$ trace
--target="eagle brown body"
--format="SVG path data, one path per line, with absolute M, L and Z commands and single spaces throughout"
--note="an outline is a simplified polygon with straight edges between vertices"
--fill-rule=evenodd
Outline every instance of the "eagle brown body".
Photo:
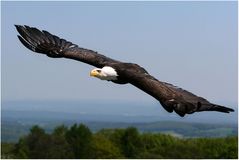
M 152 76 L 143 68 L 137 64 L 121 62 L 107 57 L 94 51 L 82 48 L 70 42 L 53 35 L 46 31 L 41 31 L 36 28 L 25 26 L 16 25 L 16 28 L 19 33 L 18 37 L 24 46 L 33 51 L 39 53 L 41 53 L 53 58 L 67 58 L 77 60 L 99 68 L 102 68 L 106 66 L 112 67 L 117 73 L 117 79 L 111 81 L 118 84 L 124 84 L 129 83 L 140 89 L 153 97 L 158 100 L 161 104 L 169 113 L 174 111 L 181 116 L 182 116 L 196 112 L 205 111 L 217 111 L 226 113 L 233 112 L 234 110 L 226 107 L 211 103 L 207 100 L 203 98 L 193 94 L 183 89 L 177 87 L 165 82 L 161 82 Z

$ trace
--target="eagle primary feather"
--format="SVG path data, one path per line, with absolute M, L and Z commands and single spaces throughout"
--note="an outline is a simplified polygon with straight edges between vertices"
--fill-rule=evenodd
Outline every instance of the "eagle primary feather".
M 143 91 L 147 93 L 159 101 L 164 108 L 169 112 L 175 111 L 178 115 L 183 116 L 186 114 L 191 114 L 195 112 L 206 111 L 217 111 L 226 113 L 233 112 L 233 109 L 211 103 L 207 100 L 183 89 L 177 87 L 165 82 L 161 82 L 152 76 L 143 68 L 137 64 L 121 62 L 107 57 L 94 51 L 82 48 L 77 45 L 70 42 L 64 39 L 62 39 L 46 31 L 41 31 L 36 28 L 27 26 L 15 25 L 17 30 L 19 33 L 18 37 L 22 44 L 29 49 L 35 52 L 45 54 L 50 57 L 55 58 L 67 58 L 77 60 L 94 66 L 98 68 L 102 68 L 106 66 L 111 67 L 117 72 L 117 77 L 110 81 L 119 84 L 124 84 L 129 83 L 135 86 Z

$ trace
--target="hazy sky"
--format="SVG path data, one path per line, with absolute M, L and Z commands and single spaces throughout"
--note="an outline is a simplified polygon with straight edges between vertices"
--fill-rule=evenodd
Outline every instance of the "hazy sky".
M 89 72 L 93 67 L 74 60 L 64 59 L 53 59 L 43 55 L 33 53 L 22 45 L 17 38 L 17 33 L 13 24 L 28 25 L 43 29 L 77 44 L 82 47 L 92 49 L 113 58 L 128 62 L 135 62 L 144 67 L 154 76 L 160 80 L 169 82 L 202 96 L 213 102 L 232 103 L 237 102 L 237 2 L 1 2 L 2 22 L 2 46 L 1 51 L 2 55 L 2 100 L 82 100 L 103 101 L 107 100 L 114 101 L 137 101 L 142 103 L 155 101 L 152 97 L 130 85 L 119 85 L 89 77 Z

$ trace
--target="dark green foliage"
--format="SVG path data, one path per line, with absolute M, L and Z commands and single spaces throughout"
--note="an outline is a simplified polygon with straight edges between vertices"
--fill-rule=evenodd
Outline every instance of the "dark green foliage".
M 16 145 L 16 147 L 17 157 L 22 158 L 47 158 L 47 151 L 48 151 L 46 146 L 49 145 L 50 140 L 50 136 L 48 134 L 47 135 L 43 129 L 37 126 L 33 126 L 30 131 L 30 133 L 27 137 L 23 138 L 22 137 Z
M 46 134 L 44 130 L 41 128 L 37 126 L 33 126 L 30 131 L 29 135 L 20 139 L 19 141 L 15 146 L 15 153 L 17 158 L 73 158 L 73 152 L 71 152 L 69 145 L 66 140 L 65 137 L 65 133 L 67 129 L 63 126 L 57 127 L 52 134 Z
M 2 144 L 2 158 L 53 158 L 62 159 L 66 158 L 70 159 L 77 158 L 109 158 L 113 159 L 120 158 L 140 158 L 155 159 L 153 158 L 162 159 L 223 159 L 238 159 L 238 150 L 237 137 L 215 138 L 177 138 L 169 135 L 148 133 L 139 133 L 137 129 L 130 127 L 126 129 L 103 129 L 93 134 L 88 127 L 82 124 L 78 125 L 76 124 L 68 128 L 62 125 L 54 129 L 54 130 L 51 134 L 47 133 L 41 128 L 38 126 L 33 126 L 28 135 L 19 139 L 18 143 L 14 145 L 6 143 Z
M 56 128 L 55 129 L 51 135 L 51 145 L 49 153 L 50 157 L 48 158 L 55 158 L 59 159 L 66 158 L 74 158 L 74 155 L 70 147 L 70 144 L 67 142 L 65 134 L 66 136 L 67 128 L 63 125 Z
M 115 145 L 114 143 L 104 136 L 103 135 L 95 134 L 93 137 L 93 142 L 92 149 L 93 151 L 91 155 L 91 158 L 98 158 L 107 159 L 120 158 L 124 158 L 123 154 L 121 152 L 120 148 Z
M 125 156 L 125 157 L 130 158 L 138 158 L 138 157 L 142 150 L 142 145 L 143 143 L 141 141 L 140 135 L 137 129 L 132 127 L 128 127 L 130 128 L 127 128 L 121 138 L 121 143 L 123 152 Z
M 14 144 L 12 143 L 1 143 L 1 159 L 5 159 L 9 158 L 10 159 L 15 158 L 14 153 L 13 155 L 14 148 Z
M 223 159 L 232 158 L 237 158 L 237 147 L 238 149 L 237 141 L 237 137 L 217 138 L 204 138 L 180 139 L 169 135 L 153 134 L 143 134 L 142 137 L 144 144 L 144 148 L 145 150 L 143 158 L 159 158 L 182 159 L 206 159 L 225 158 Z
M 74 157 L 77 158 L 90 158 L 91 156 L 91 152 L 92 138 L 92 134 L 89 128 L 82 124 L 81 123 L 78 127 L 77 124 L 74 124 L 66 133 L 66 137 L 67 141 L 69 144 L 74 154 Z

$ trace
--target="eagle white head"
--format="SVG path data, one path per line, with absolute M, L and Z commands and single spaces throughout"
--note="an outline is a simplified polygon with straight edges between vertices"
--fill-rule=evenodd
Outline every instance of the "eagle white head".
M 90 73 L 90 76 L 96 77 L 102 80 L 117 80 L 117 77 L 118 75 L 114 68 L 107 66 L 103 67 L 102 69 L 98 68 L 93 69 Z

